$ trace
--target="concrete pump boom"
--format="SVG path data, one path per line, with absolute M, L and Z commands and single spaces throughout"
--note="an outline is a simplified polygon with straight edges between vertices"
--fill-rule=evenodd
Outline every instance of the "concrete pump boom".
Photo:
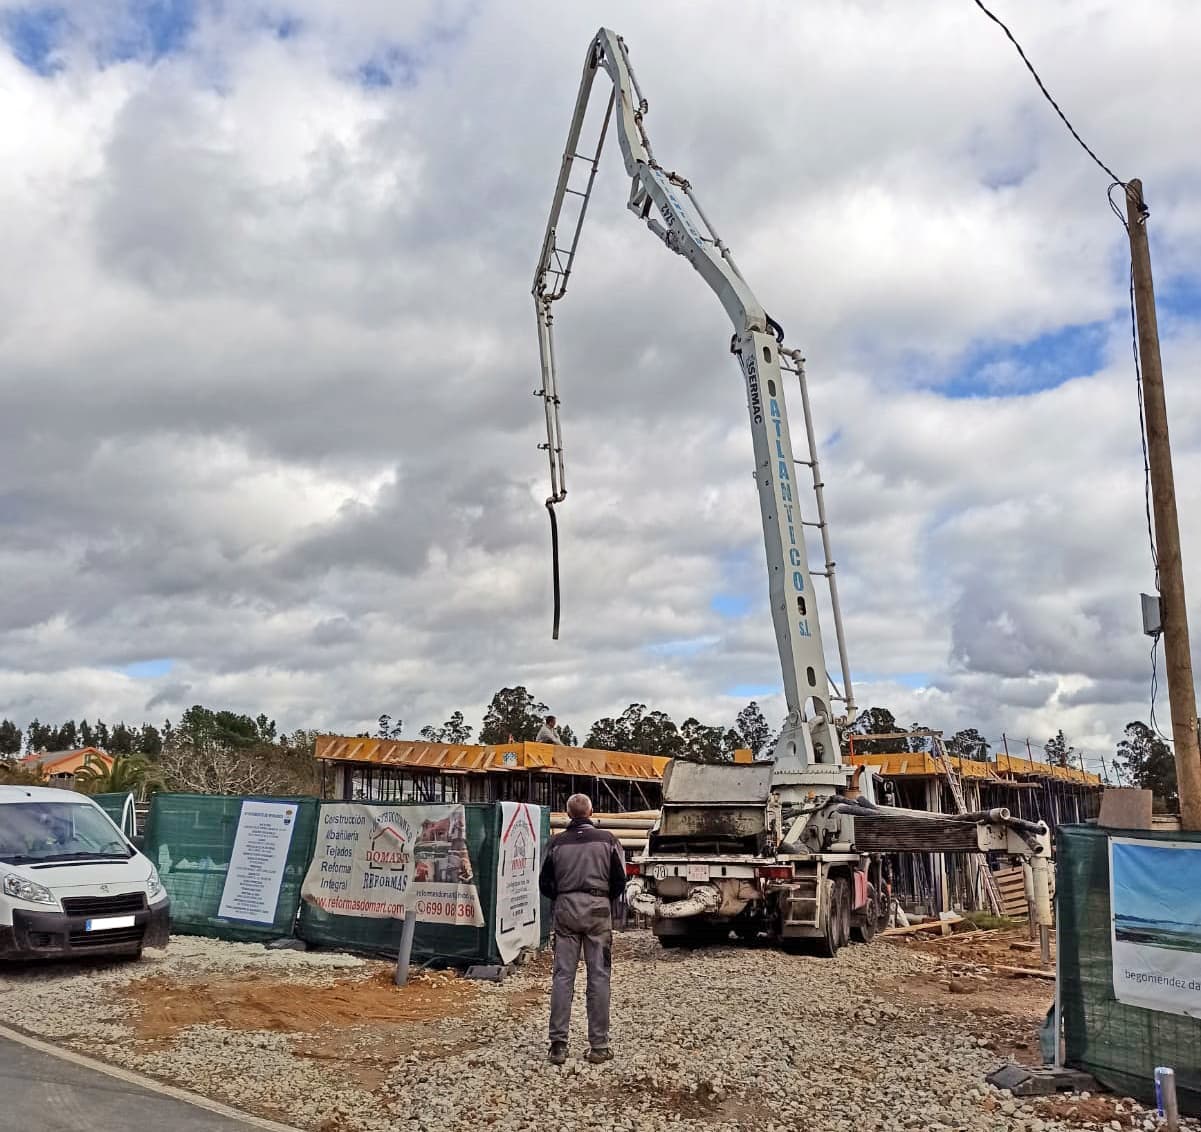
M 800 352 L 782 350 L 783 332 L 761 306 L 698 203 L 689 181 L 656 162 L 643 124 L 648 108 L 634 77 L 623 39 L 603 28 L 590 43 L 532 289 L 537 313 L 542 385 L 535 393 L 544 403 L 551 488 L 546 504 L 551 517 L 555 600 L 554 636 L 558 637 L 559 607 L 556 506 L 567 497 L 554 344 L 552 304 L 564 296 L 609 124 L 613 123 L 631 185 L 628 206 L 669 249 L 685 257 L 713 290 L 733 323 L 732 352 L 738 356 L 746 386 L 768 570 L 770 599 L 789 715 L 775 751 L 775 782 L 827 793 L 846 785 L 850 770 L 842 762 L 831 698 L 842 698 L 851 717 L 854 705 L 803 368 Z M 843 694 L 832 697 L 803 529 L 806 525 L 821 528 L 826 562 L 822 573 L 828 578 L 843 679 Z M 819 520 L 805 523 L 799 508 L 799 483 L 784 398 L 782 372 L 796 372 L 800 381 L 811 459 L 799 462 L 811 468 Z M 580 153 L 581 135 L 595 77 L 601 67 L 607 72 L 613 87 L 597 140 L 590 153 Z M 558 231 L 567 196 L 579 197 L 579 211 L 567 234 Z M 578 162 L 587 172 L 572 185 Z

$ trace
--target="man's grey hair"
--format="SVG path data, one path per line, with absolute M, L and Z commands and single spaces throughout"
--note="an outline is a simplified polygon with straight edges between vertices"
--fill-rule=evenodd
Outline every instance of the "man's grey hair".
M 566 807 L 569 818 L 574 819 L 591 817 L 593 809 L 592 801 L 586 794 L 577 793 L 570 796 L 567 801 Z

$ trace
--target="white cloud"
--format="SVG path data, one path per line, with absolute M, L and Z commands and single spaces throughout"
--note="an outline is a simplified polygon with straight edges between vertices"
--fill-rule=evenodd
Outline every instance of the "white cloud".
M 633 701 L 728 723 L 742 702 L 730 689 L 778 682 L 741 384 L 720 310 L 697 277 L 630 221 L 617 154 L 607 154 L 559 330 L 570 495 L 563 511 L 564 639 L 549 641 L 549 565 L 529 283 L 592 18 L 566 5 L 334 5 L 308 0 L 225 13 L 203 7 L 181 52 L 98 67 L 91 47 L 115 39 L 120 5 L 80 5 L 56 75 L 37 75 L 0 50 L 0 252 L 8 268 L 0 284 L 0 715 L 162 717 L 198 701 L 275 714 L 283 725 L 358 729 L 384 710 L 420 726 L 459 708 L 477 718 L 496 687 L 523 682 L 578 728 Z M 647 124 L 663 163 L 687 173 L 765 304 L 808 355 L 853 668 L 865 676 L 860 702 L 890 704 L 900 719 L 1043 739 L 1059 728 L 1099 752 L 1148 705 L 1149 643 L 1139 634 L 1137 592 L 1151 585 L 1125 299 L 1124 235 L 1103 201 L 1104 178 L 1072 144 L 998 32 L 969 5 L 947 2 L 913 11 L 876 4 L 744 5 L 735 37 L 728 13 L 683 4 L 610 6 L 653 108 Z M 1120 172 L 1146 180 L 1161 293 L 1194 274 L 1201 238 L 1192 72 L 1201 34 L 1184 0 L 1134 13 L 1114 3 L 1011 4 L 1005 13 L 1080 129 Z M 1185 378 L 1201 359 L 1197 315 L 1162 319 L 1188 580 L 1200 626 L 1201 397 Z M 1096 371 L 1046 391 L 1004 347 L 1094 321 L 1110 328 Z M 1015 396 L 950 399 L 944 382 L 990 346 L 978 390 Z M 149 655 L 176 661 L 169 675 L 138 680 L 117 670 Z M 711 601 L 730 592 L 751 599 L 746 614 L 723 618 Z M 361 85 L 363 64 L 393 69 L 395 86 Z

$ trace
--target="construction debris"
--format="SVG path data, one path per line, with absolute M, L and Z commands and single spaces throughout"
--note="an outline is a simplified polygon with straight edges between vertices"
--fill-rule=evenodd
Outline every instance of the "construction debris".
M 941 929 L 943 937 L 951 935 L 953 925 L 962 922 L 963 917 L 956 915 L 930 920 L 904 927 L 889 928 L 877 933 L 881 936 L 905 936 L 936 929 Z

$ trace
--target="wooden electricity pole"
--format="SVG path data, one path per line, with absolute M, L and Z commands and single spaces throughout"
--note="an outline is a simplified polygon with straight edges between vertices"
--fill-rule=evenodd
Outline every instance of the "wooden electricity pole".
M 1150 258 L 1141 181 L 1135 179 L 1126 185 L 1127 209 L 1144 408 L 1160 586 L 1162 633 L 1183 830 L 1201 831 L 1201 752 L 1198 741 L 1198 724 L 1177 513 Z

